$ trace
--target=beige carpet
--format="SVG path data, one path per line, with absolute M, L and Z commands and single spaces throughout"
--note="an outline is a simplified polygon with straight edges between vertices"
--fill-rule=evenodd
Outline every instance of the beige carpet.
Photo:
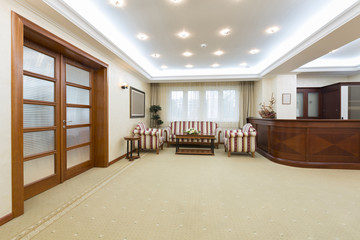
M 174 148 L 165 148 L 158 155 L 152 152 L 143 154 L 142 158 L 132 162 L 123 160 L 106 169 L 93 169 L 52 189 L 29 200 L 25 204 L 26 211 L 24 215 L 0 227 L 0 239 L 85 239 L 160 240 L 245 239 L 283 239 L 356 240 L 360 239 L 360 171 L 344 170 L 306 169 L 278 165 L 258 155 L 254 159 L 247 155 L 233 155 L 229 159 L 222 149 L 216 150 L 216 156 L 194 156 L 174 155 Z

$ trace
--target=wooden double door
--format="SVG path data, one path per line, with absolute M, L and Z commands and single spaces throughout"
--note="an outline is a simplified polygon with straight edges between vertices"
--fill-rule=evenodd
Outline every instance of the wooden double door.
M 93 93 L 94 72 L 92 68 L 67 58 L 61 54 L 44 48 L 29 41 L 25 41 L 23 48 L 23 81 L 22 85 L 23 91 L 23 166 L 24 188 L 24 198 L 27 199 L 56 185 L 94 166 L 93 120 Z

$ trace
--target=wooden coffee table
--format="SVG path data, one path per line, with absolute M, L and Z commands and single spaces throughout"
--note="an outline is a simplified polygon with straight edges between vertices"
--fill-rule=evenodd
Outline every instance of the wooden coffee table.
M 176 136 L 176 154 L 183 154 L 202 155 L 216 155 L 214 154 L 214 150 L 215 144 L 214 146 L 215 135 L 208 135 L 198 134 L 194 135 L 186 134 L 175 134 Z M 180 149 L 180 139 L 184 140 L 187 139 L 192 140 L 190 139 L 195 139 L 210 140 L 211 143 L 210 148 L 211 149 L 188 149 L 190 148 L 184 149 Z M 196 145 L 196 142 L 191 142 L 191 143 Z

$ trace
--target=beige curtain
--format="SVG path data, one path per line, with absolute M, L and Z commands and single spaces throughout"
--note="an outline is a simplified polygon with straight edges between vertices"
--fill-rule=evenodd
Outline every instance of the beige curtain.
M 247 123 L 246 119 L 248 118 L 246 117 L 254 116 L 253 110 L 254 102 L 254 82 L 250 81 L 252 82 L 240 82 L 240 101 L 239 108 L 240 106 L 239 113 L 240 119 L 239 124 L 240 122 L 240 128 L 245 124 Z
M 151 98 L 150 105 L 157 105 L 161 104 L 159 102 L 159 84 L 157 83 L 152 83 L 150 84 Z

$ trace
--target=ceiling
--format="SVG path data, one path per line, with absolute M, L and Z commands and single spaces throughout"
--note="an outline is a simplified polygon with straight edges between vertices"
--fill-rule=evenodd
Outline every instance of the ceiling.
M 111 50 L 151 81 L 202 79 L 258 79 L 271 72 L 285 62 L 293 58 L 359 15 L 360 11 L 360 0 L 352 0 L 225 0 L 124 0 L 123 6 L 116 6 L 123 1 L 109 0 L 42 0 L 47 4 Z M 360 41 L 356 40 L 332 53 L 311 62 L 303 62 L 299 65 L 298 60 L 295 72 L 305 72 L 336 68 L 359 70 L 360 60 Z M 303 59 L 313 60 L 332 50 L 330 43 L 327 49 L 312 52 Z M 265 32 L 269 27 L 277 27 L 278 31 L 271 34 Z M 181 38 L 177 34 L 183 31 L 189 32 L 188 38 Z M 229 29 L 229 34 L 224 36 L 219 32 L 224 29 Z M 138 38 L 138 34 L 144 34 L 148 37 L 145 41 Z M 249 52 L 254 49 L 258 49 L 259 53 L 253 54 Z M 213 53 L 217 51 L 223 51 L 222 55 L 218 56 Z M 184 52 L 191 52 L 192 56 L 184 56 Z M 153 54 L 159 55 L 154 58 Z

